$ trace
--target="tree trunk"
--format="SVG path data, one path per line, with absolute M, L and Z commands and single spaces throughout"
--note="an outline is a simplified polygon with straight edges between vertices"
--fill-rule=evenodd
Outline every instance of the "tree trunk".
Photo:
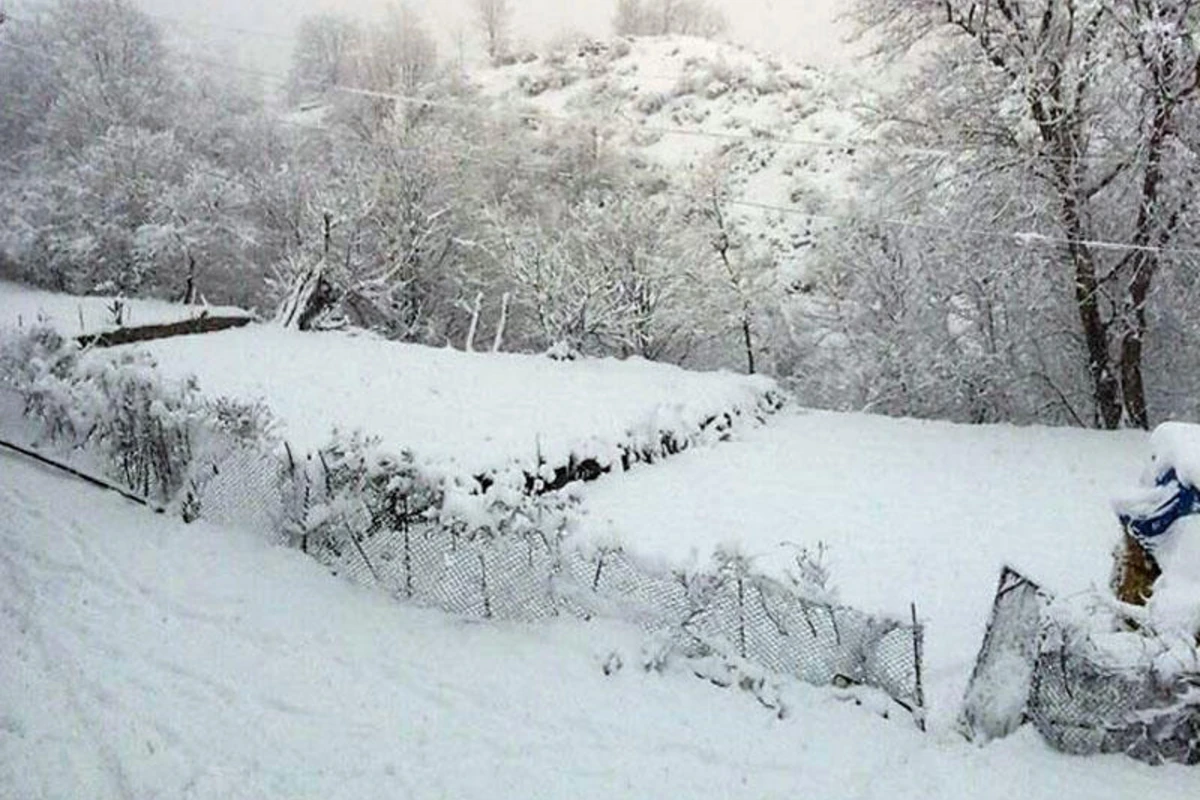
M 756 367 L 750 319 L 748 315 L 743 316 L 741 324 L 747 361 L 747 366 L 748 374 L 752 375 L 756 373 Z
M 1122 405 L 1119 389 L 1121 384 L 1113 373 L 1110 357 L 1110 325 L 1103 320 L 1100 307 L 1099 284 L 1094 254 L 1086 242 L 1087 238 L 1080 212 L 1080 203 L 1075 191 L 1076 182 L 1070 174 L 1074 166 L 1060 161 L 1056 171 L 1056 186 L 1060 200 L 1060 221 L 1068 241 L 1067 250 L 1074 277 L 1075 299 L 1088 357 L 1088 370 L 1091 381 L 1097 421 L 1106 429 L 1117 429 L 1122 421 Z
M 1123 324 L 1126 329 L 1122 337 L 1120 354 L 1123 400 L 1129 424 L 1148 430 L 1150 423 L 1146 402 L 1142 368 L 1144 341 L 1147 329 L 1146 305 L 1155 274 L 1158 270 L 1160 257 L 1155 247 L 1163 243 L 1165 235 L 1155 238 L 1156 227 L 1164 223 L 1161 217 L 1160 194 L 1163 177 L 1162 158 L 1168 135 L 1171 107 L 1168 98 L 1159 93 L 1154 100 L 1155 111 L 1147 144 L 1147 161 L 1140 192 L 1140 200 L 1133 242 L 1139 249 L 1130 253 L 1134 271 L 1128 289 L 1127 306 Z

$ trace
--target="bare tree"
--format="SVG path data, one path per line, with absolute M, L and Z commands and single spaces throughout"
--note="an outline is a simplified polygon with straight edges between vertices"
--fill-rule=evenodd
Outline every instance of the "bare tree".
M 722 13 L 705 0 L 622 0 L 618 0 L 616 13 L 613 24 L 615 33 L 619 35 L 662 35 L 677 34 L 713 38 L 727 31 L 728 22 Z
M 364 38 L 360 25 L 353 20 L 334 13 L 323 13 L 303 18 L 298 27 L 289 78 L 289 95 L 293 102 L 338 86 L 353 85 L 356 79 L 356 61 L 360 57 Z
M 474 7 L 477 23 L 484 37 L 486 50 L 489 59 L 494 63 L 505 55 L 508 48 L 513 9 L 508 0 L 474 0 Z

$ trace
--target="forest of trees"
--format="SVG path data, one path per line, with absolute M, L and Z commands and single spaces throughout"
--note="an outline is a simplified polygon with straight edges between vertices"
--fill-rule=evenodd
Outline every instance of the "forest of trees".
M 656 182 L 625 153 L 599 148 L 587 124 L 536 128 L 515 114 L 483 110 L 460 73 L 443 62 L 418 16 L 401 5 L 372 25 L 328 13 L 301 22 L 282 113 L 271 107 L 251 77 L 168 52 L 156 22 L 127 0 L 61 0 L 43 16 L 6 23 L 0 46 L 0 120 L 5 180 L 0 195 L 5 223 L 0 231 L 4 274 L 35 285 L 77 293 L 117 293 L 245 305 L 268 315 L 319 285 L 329 297 L 321 319 L 291 315 L 308 327 L 348 320 L 410 343 L 483 346 L 535 351 L 557 346 L 590 354 L 616 354 L 682 361 L 702 355 L 719 362 L 725 339 L 742 364 L 744 293 L 723 259 L 708 245 L 708 221 L 677 199 L 645 188 Z
M 669 178 L 598 136 L 588 122 L 536 121 L 480 100 L 462 70 L 443 59 L 419 16 L 401 5 L 369 24 L 331 13 L 302 20 L 288 79 L 264 92 L 262 78 L 169 50 L 157 21 L 127 0 L 59 0 L 37 16 L 11 15 L 0 32 L 0 275 L 57 290 L 238 304 L 304 328 L 357 323 L 401 341 L 479 349 L 566 350 L 771 372 L 794 383 L 804 404 L 969 421 L 1036 421 L 1104 427 L 1144 426 L 1168 416 L 1200 419 L 1200 248 L 1196 222 L 1200 1 L 1156 0 L 862 0 L 856 12 L 885 57 L 902 60 L 900 88 L 865 114 L 877 148 L 858 177 L 855 209 L 819 238 L 802 290 L 778 280 L 773 253 L 754 250 L 724 207 L 726 192 L 719 164 Z M 619 0 L 613 24 L 619 34 L 714 34 L 725 24 L 705 3 Z M 474 3 L 482 47 L 495 62 L 509 49 L 510 3 Z

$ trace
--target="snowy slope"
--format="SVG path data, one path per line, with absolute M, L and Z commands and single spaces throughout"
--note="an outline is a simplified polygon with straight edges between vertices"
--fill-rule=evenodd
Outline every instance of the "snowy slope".
M 563 362 L 536 355 L 473 353 L 390 342 L 367 334 L 299 333 L 268 325 L 255 325 L 235 331 L 162 340 L 135 346 L 153 353 L 165 375 L 179 379 L 195 374 L 207 395 L 265 401 L 283 425 L 280 434 L 302 453 L 328 444 L 333 428 L 378 436 L 391 451 L 409 449 L 425 464 L 468 477 L 512 466 L 536 473 L 539 456 L 552 467 L 565 464 L 572 455 L 608 464 L 619 458 L 617 447 L 623 443 L 656 445 L 664 432 L 694 433 L 711 417 L 738 411 L 753 419 L 765 395 L 778 390 L 767 378 L 695 372 L 643 360 L 591 359 Z
M 1111 549 L 1121 533 L 1110 500 L 1135 486 L 1148 448 L 1144 434 L 998 426 L 977 427 L 822 412 L 797 412 L 778 415 L 770 425 L 714 450 L 690 452 L 659 466 L 609 478 L 586 488 L 583 535 L 625 541 L 632 549 L 679 563 L 707 559 L 718 544 L 733 543 L 767 572 L 787 570 L 797 547 L 826 543 L 832 581 L 847 604 L 906 617 L 914 600 L 928 626 L 926 643 L 933 714 L 945 722 L 956 713 L 986 622 L 1001 566 L 1008 562 L 1062 596 L 1107 583 Z
M 714 164 L 720 164 L 732 204 L 726 211 L 750 233 L 750 237 L 784 264 L 802 258 L 814 235 L 849 197 L 857 155 L 852 143 L 863 135 L 857 109 L 871 94 L 863 80 L 849 72 L 838 73 L 755 52 L 742 46 L 688 37 L 675 36 L 567 42 L 533 61 L 472 73 L 483 95 L 494 100 L 498 110 L 514 107 L 542 117 L 549 131 L 568 122 L 596 129 L 606 146 L 628 150 L 648 164 L 660 168 L 671 192 L 694 197 Z M 738 202 L 787 210 L 766 209 Z
M 979 750 L 950 735 L 920 735 L 907 721 L 885 721 L 822 690 L 790 687 L 790 716 L 778 721 L 748 697 L 680 674 L 646 674 L 635 666 L 639 634 L 619 627 L 576 623 L 530 626 L 468 624 L 402 606 L 332 577 L 298 553 L 270 547 L 253 536 L 198 524 L 189 528 L 0 453 L 0 741 L 0 798 L 180 798 L 232 800 L 239 798 L 571 798 L 710 797 L 923 800 L 969 796 L 982 800 L 1152 797 L 1162 800 L 1194 797 L 1195 775 L 1182 767 L 1151 768 L 1119 757 L 1076 759 L 1051 753 L 1029 731 Z M 599 665 L 614 649 L 624 656 L 626 668 L 607 678 Z
M 40 290 L 12 282 L 0 280 L 0 328 L 26 328 L 39 323 L 49 324 L 65 335 L 72 336 L 109 330 L 117 327 L 112 306 L 116 298 L 109 296 L 76 296 Z M 169 323 L 193 319 L 202 315 L 217 316 L 246 316 L 247 312 L 237 308 L 210 306 L 191 306 L 155 300 L 121 298 L 123 325 L 127 327 Z

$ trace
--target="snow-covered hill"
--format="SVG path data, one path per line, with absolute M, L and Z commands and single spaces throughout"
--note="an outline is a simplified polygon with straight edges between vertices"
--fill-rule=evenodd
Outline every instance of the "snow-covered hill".
M 597 40 L 578 38 L 563 42 L 547 54 L 515 64 L 472 73 L 484 97 L 492 98 L 497 111 L 514 108 L 541 120 L 549 131 L 570 123 L 590 130 L 602 146 L 628 151 L 662 176 L 668 191 L 704 202 L 704 194 L 715 178 L 731 202 L 726 212 L 745 227 L 754 241 L 782 267 L 802 259 L 814 236 L 849 197 L 857 155 L 854 145 L 863 127 L 855 109 L 870 93 L 860 79 L 847 72 L 834 72 L 762 54 L 741 46 L 690 37 L 671 36 Z
M 233 0 L 140 0 L 141 7 L 168 20 L 172 35 L 196 47 L 215 48 L 254 65 L 275 69 L 285 68 L 296 22 L 306 14 L 332 9 L 345 13 L 370 16 L 385 10 L 389 0 L 278 0 L 250 3 Z M 769 52 L 819 65 L 851 65 L 863 49 L 861 44 L 848 41 L 855 28 L 847 21 L 839 18 L 848 5 L 842 0 L 805 0 L 801 2 L 780 2 L 776 0 L 713 0 L 712 5 L 722 10 L 730 22 L 729 39 Z M 513 0 L 512 36 L 518 44 L 537 45 L 571 32 L 597 37 L 609 34 L 616 6 L 615 0 L 588 0 L 584 2 L 562 2 L 558 0 Z M 469 57 L 482 57 L 483 47 L 476 25 L 472 0 L 411 0 L 408 4 L 420 14 L 446 54 L 462 49 Z M 36 4 L 33 0 L 10 0 L 10 8 Z
M 132 348 L 153 354 L 163 375 L 181 381 L 193 375 L 209 397 L 227 396 L 251 403 L 262 400 L 281 424 L 278 433 L 300 452 L 310 452 L 328 444 L 335 429 L 378 437 L 389 452 L 411 451 L 425 467 L 461 478 L 512 469 L 528 474 L 591 458 L 604 468 L 621 462 L 622 448 L 658 448 L 665 436 L 714 440 L 731 424 L 757 424 L 760 415 L 771 413 L 784 396 L 772 380 L 759 376 L 696 372 L 635 358 L 558 361 L 542 355 L 476 353 L 392 342 L 364 333 L 300 333 L 269 325 L 254 325 L 236 331 L 173 338 L 92 353 L 91 358 L 107 360 Z

